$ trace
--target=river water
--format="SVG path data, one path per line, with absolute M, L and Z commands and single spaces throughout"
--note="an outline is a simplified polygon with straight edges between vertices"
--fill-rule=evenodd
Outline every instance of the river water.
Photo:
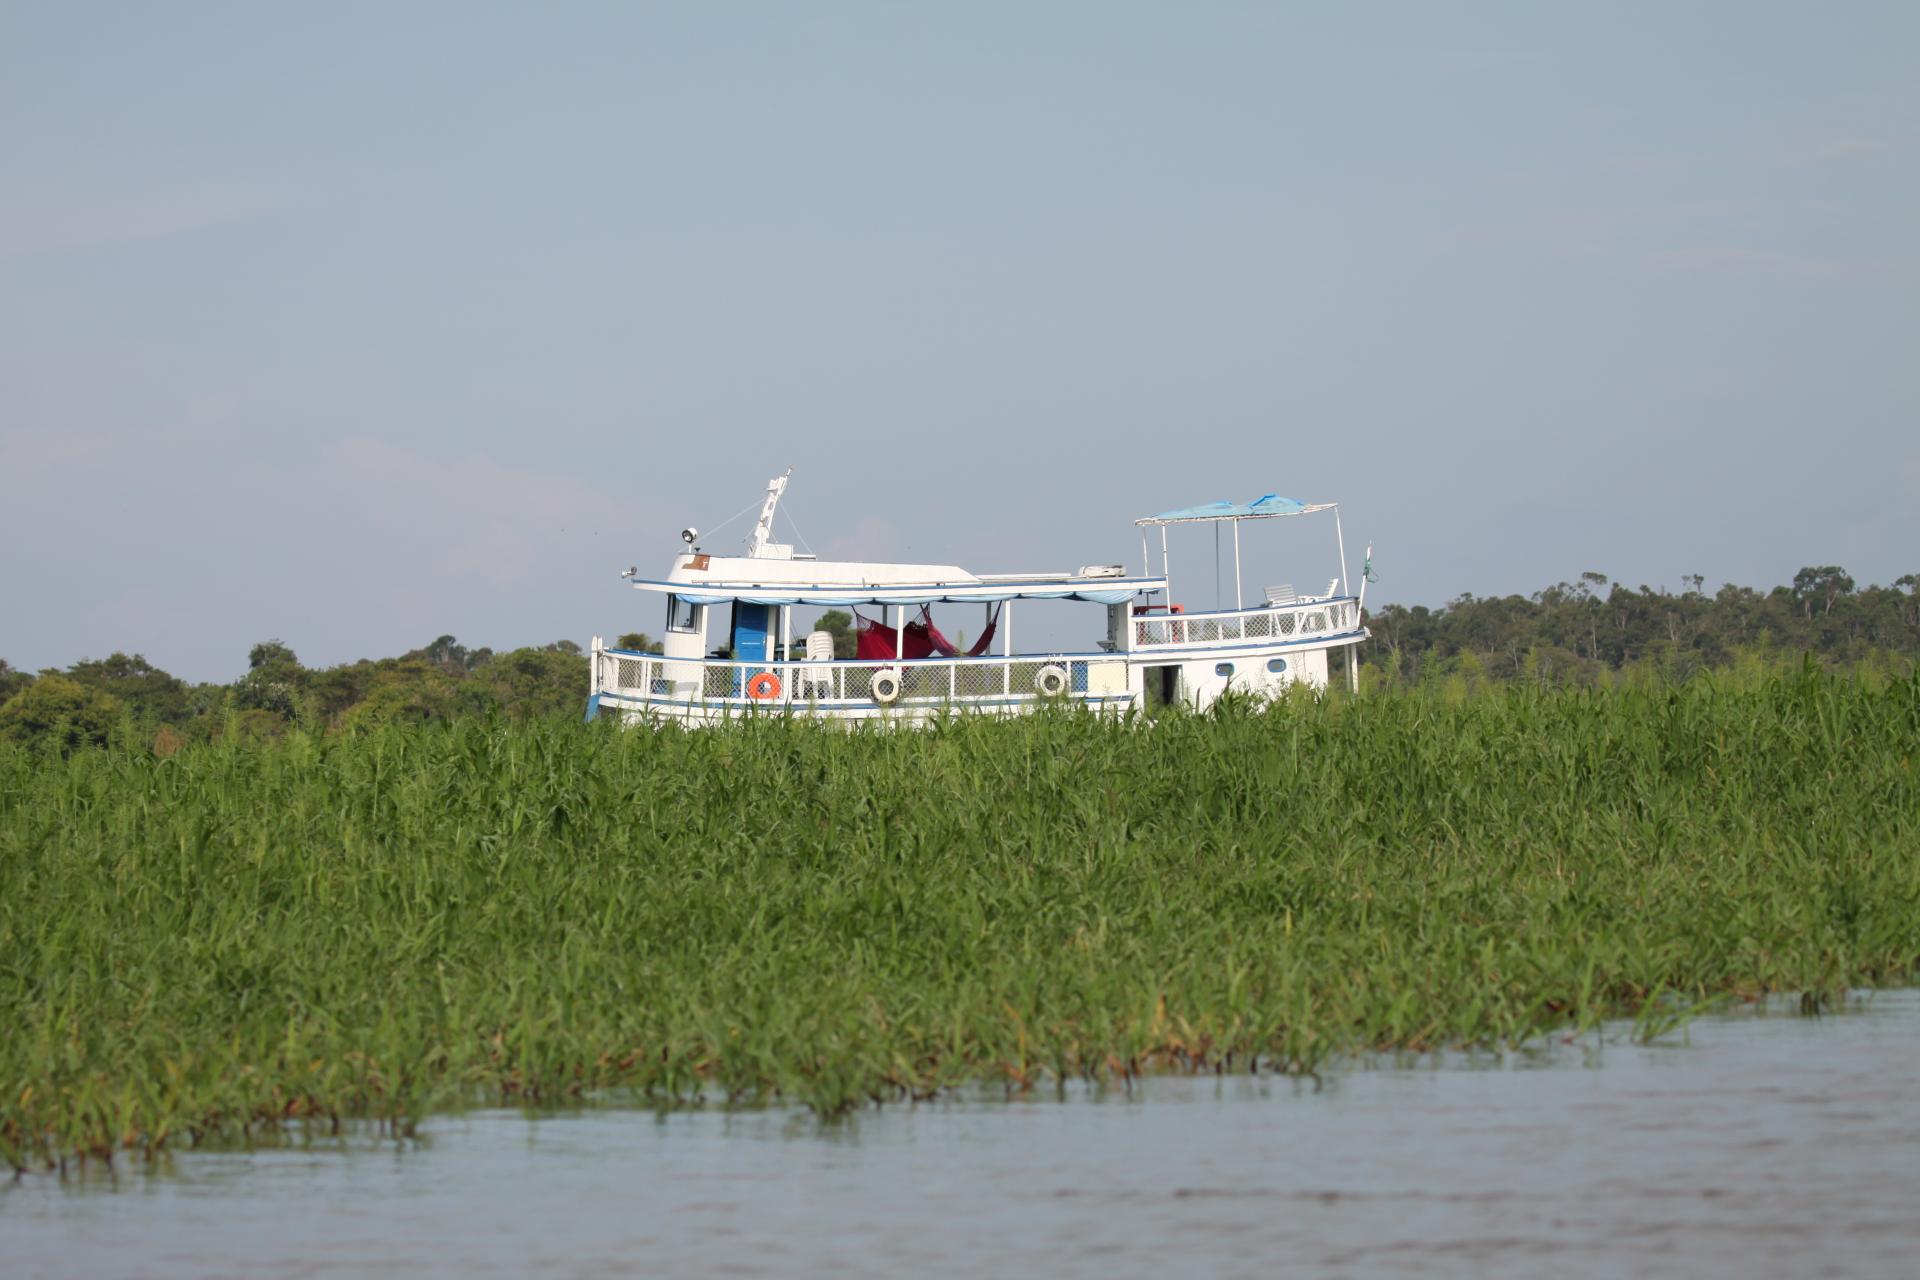
M 329 1146 L 181 1155 L 163 1172 L 27 1178 L 0 1192 L 0 1266 L 10 1276 L 211 1276 L 834 1273 L 842 1277 L 1038 1272 L 1056 1276 L 1457 1275 L 1916 1276 L 1920 1259 L 1920 990 L 1877 993 L 1817 1019 L 1779 1011 L 1712 1016 L 1652 1047 L 1630 1044 L 1621 1030 L 1504 1057 L 1445 1056 L 1355 1064 L 1317 1086 L 1269 1077 L 1158 1078 L 1127 1092 L 1078 1090 L 1007 1100 L 996 1093 L 877 1110 L 829 1127 L 790 1111 L 654 1113 L 613 1108 L 537 1119 L 503 1110 L 432 1119 L 424 1142 L 396 1146 L 366 1136 Z

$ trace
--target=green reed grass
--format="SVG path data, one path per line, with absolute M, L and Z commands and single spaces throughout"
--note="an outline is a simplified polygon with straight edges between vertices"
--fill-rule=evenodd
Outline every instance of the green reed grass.
M 372 1116 L 405 1132 L 431 1110 L 492 1100 L 551 1103 L 622 1089 L 657 1102 L 794 1100 L 826 1113 L 970 1083 L 1126 1078 L 1155 1068 L 1310 1071 L 1351 1050 L 1504 1043 L 1625 1014 L 1655 1032 L 1693 1001 L 1910 981 L 1920 963 L 1920 678 L 1809 669 L 1605 690 L 1400 691 L 1118 724 L 1064 712 L 1009 722 L 962 718 L 910 733 L 772 720 L 695 733 L 477 721 L 258 745 L 233 738 L 163 759 L 117 750 L 50 759 L 0 753 L 0 1149 L 17 1164 L 242 1136 L 264 1127 Z

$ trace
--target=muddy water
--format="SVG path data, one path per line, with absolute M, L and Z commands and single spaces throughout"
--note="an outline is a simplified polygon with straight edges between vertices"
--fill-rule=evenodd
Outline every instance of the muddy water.
M 1608 1036 L 1499 1059 L 1375 1063 L 1347 1070 L 1320 1087 L 1247 1077 L 1158 1079 L 1132 1091 L 1007 1100 L 991 1095 L 875 1112 L 827 1130 L 792 1112 L 653 1114 L 616 1109 L 534 1120 L 503 1111 L 434 1120 L 428 1142 L 397 1149 L 364 1139 L 339 1147 L 182 1156 L 167 1174 L 28 1180 L 0 1193 L 0 1258 L 7 1275 L 650 1274 L 836 1273 L 842 1276 L 1038 1272 L 1053 1275 L 1540 1275 L 1920 1275 L 1920 992 L 1882 992 L 1838 1015 L 1746 1014 L 1708 1018 L 1654 1048 Z

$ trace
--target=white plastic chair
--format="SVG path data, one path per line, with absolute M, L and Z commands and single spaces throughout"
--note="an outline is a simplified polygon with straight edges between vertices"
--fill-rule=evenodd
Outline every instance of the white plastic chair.
M 1281 584 L 1277 586 L 1271 586 L 1267 588 L 1265 594 L 1268 605 L 1276 607 L 1296 603 L 1297 597 L 1292 584 Z
M 810 663 L 831 661 L 834 657 L 834 639 L 832 634 L 823 630 L 815 630 L 807 635 L 805 643 L 805 660 Z M 802 696 L 808 696 L 816 690 L 821 691 L 830 696 L 832 691 L 832 677 L 830 671 L 807 669 L 802 678 L 803 683 Z

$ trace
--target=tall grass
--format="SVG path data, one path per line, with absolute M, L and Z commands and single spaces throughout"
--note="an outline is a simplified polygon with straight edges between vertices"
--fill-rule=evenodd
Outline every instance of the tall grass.
M 1700 998 L 1910 981 L 1920 963 L 1920 679 L 1809 669 L 1608 690 L 1414 690 L 1118 724 L 1063 712 L 1010 722 L 962 718 L 918 732 L 857 731 L 779 720 L 693 733 L 481 721 L 255 745 L 234 738 L 162 759 L 116 749 L 59 759 L 0 752 L 0 1149 L 17 1164 L 240 1135 L 258 1126 L 366 1115 L 405 1129 L 434 1109 L 489 1100 L 556 1101 L 618 1087 L 657 1101 L 793 1099 L 827 1113 L 985 1079 L 1009 1084 L 1170 1068 L 1310 1071 L 1346 1050 L 1503 1042 Z

